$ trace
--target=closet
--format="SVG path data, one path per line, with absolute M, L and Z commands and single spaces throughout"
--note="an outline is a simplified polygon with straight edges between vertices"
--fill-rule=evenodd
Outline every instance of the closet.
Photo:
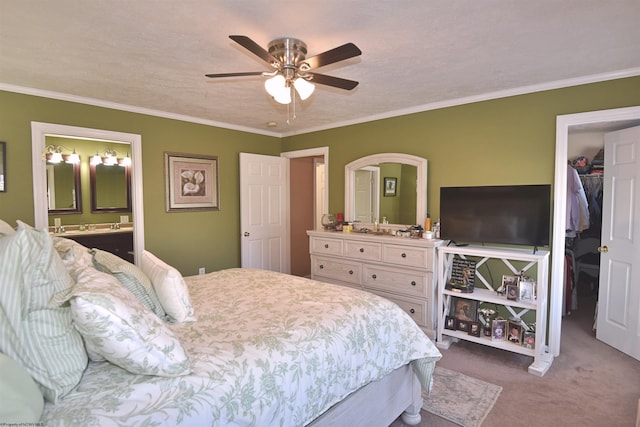
M 578 132 L 570 136 L 568 149 L 567 182 L 567 225 L 565 245 L 565 286 L 563 314 L 568 315 L 579 309 L 595 310 L 594 306 L 584 306 L 596 303 L 598 290 L 600 263 L 600 255 L 598 251 L 601 241 L 604 162 L 604 132 Z

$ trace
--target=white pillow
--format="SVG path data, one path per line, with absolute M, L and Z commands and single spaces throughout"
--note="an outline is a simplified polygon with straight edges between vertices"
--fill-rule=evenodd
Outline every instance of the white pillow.
M 145 250 L 142 254 L 141 264 L 140 265 L 142 270 L 149 278 L 163 307 L 171 322 L 188 322 L 197 320 L 193 306 L 191 302 L 187 286 L 181 274 L 174 268 L 168 265 L 151 253 Z
M 6 236 L 10 236 L 14 234 L 15 234 L 15 229 L 12 227 L 7 223 L 1 220 L 0 221 L 0 237 Z
M 78 281 L 71 294 L 71 312 L 74 324 L 84 339 L 89 355 L 97 354 L 109 361 L 132 373 L 170 377 L 184 375 L 190 373 L 190 362 L 179 340 L 163 321 L 147 308 L 112 276 L 89 267 L 78 276 Z

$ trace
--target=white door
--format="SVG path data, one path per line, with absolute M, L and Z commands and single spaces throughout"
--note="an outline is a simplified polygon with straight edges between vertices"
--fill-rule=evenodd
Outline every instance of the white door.
M 379 193 L 379 168 L 375 167 L 364 167 L 355 171 L 354 178 L 354 216 L 353 220 L 368 223 L 372 223 L 375 217 L 377 218 L 379 214 L 378 191 Z
M 605 134 L 605 169 L 603 203 L 603 213 L 600 279 L 598 304 L 597 335 L 598 339 L 635 358 L 640 360 L 640 270 L 640 194 L 640 127 Z
M 256 268 L 287 273 L 290 273 L 289 241 L 288 192 L 289 160 L 284 157 L 279 157 L 244 153 L 240 153 L 240 203 L 241 225 L 241 264 L 243 268 Z

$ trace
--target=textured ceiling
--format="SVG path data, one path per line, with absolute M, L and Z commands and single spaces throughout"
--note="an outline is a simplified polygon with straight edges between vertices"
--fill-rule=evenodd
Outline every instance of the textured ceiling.
M 0 0 L 0 89 L 39 94 L 167 116 L 270 135 L 290 135 L 489 98 L 640 74 L 640 0 L 541 0 L 533 2 L 498 0 L 328 1 L 182 0 L 91 0 Z M 309 101 L 297 102 L 294 110 L 276 103 L 263 90 L 263 76 L 209 80 L 204 73 L 269 70 L 264 63 L 228 38 L 230 34 L 246 35 L 265 48 L 270 40 L 284 36 L 305 40 L 309 57 L 350 41 L 364 52 L 360 57 L 318 69 L 322 73 L 359 81 L 360 85 L 350 92 L 319 85 Z M 269 121 L 277 122 L 277 127 L 267 127 Z

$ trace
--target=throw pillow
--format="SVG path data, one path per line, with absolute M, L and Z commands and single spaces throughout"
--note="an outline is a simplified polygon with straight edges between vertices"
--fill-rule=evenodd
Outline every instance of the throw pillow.
M 15 234 L 15 229 L 12 227 L 7 223 L 1 220 L 0 221 L 0 237 L 6 236 L 10 236 L 14 234 Z
M 170 321 L 175 323 L 196 321 L 195 311 L 191 302 L 187 286 L 181 274 L 174 268 L 168 265 L 151 253 L 145 250 L 142 255 L 141 263 L 140 263 L 142 271 L 150 278 L 151 282 Z
M 34 425 L 40 419 L 44 406 L 43 396 L 38 387 L 29 374 L 22 366 L 4 354 L 0 353 L 0 385 L 0 420 L 8 425 Z
M 70 297 L 71 309 L 75 327 L 79 330 L 84 339 L 89 354 L 96 354 L 132 373 L 170 377 L 184 375 L 190 373 L 190 362 L 181 344 L 175 335 L 162 320 L 143 305 L 129 290 L 122 286 L 111 276 L 92 268 L 88 268 L 79 277 Z
M 0 351 L 21 364 L 38 384 L 45 398 L 50 401 L 55 402 L 68 393 L 77 385 L 87 364 L 87 357 L 80 334 L 72 327 L 70 306 L 50 306 L 49 302 L 54 297 L 63 298 L 69 294 L 74 282 L 67 272 L 46 231 L 38 231 L 19 221 L 15 235 L 0 239 L 0 320 Z
M 150 281 L 146 274 L 139 268 L 125 260 L 111 253 L 97 249 L 93 249 L 93 265 L 100 271 L 111 274 L 124 286 L 136 296 L 140 301 L 144 305 L 161 318 L 165 318 L 166 314 Z

